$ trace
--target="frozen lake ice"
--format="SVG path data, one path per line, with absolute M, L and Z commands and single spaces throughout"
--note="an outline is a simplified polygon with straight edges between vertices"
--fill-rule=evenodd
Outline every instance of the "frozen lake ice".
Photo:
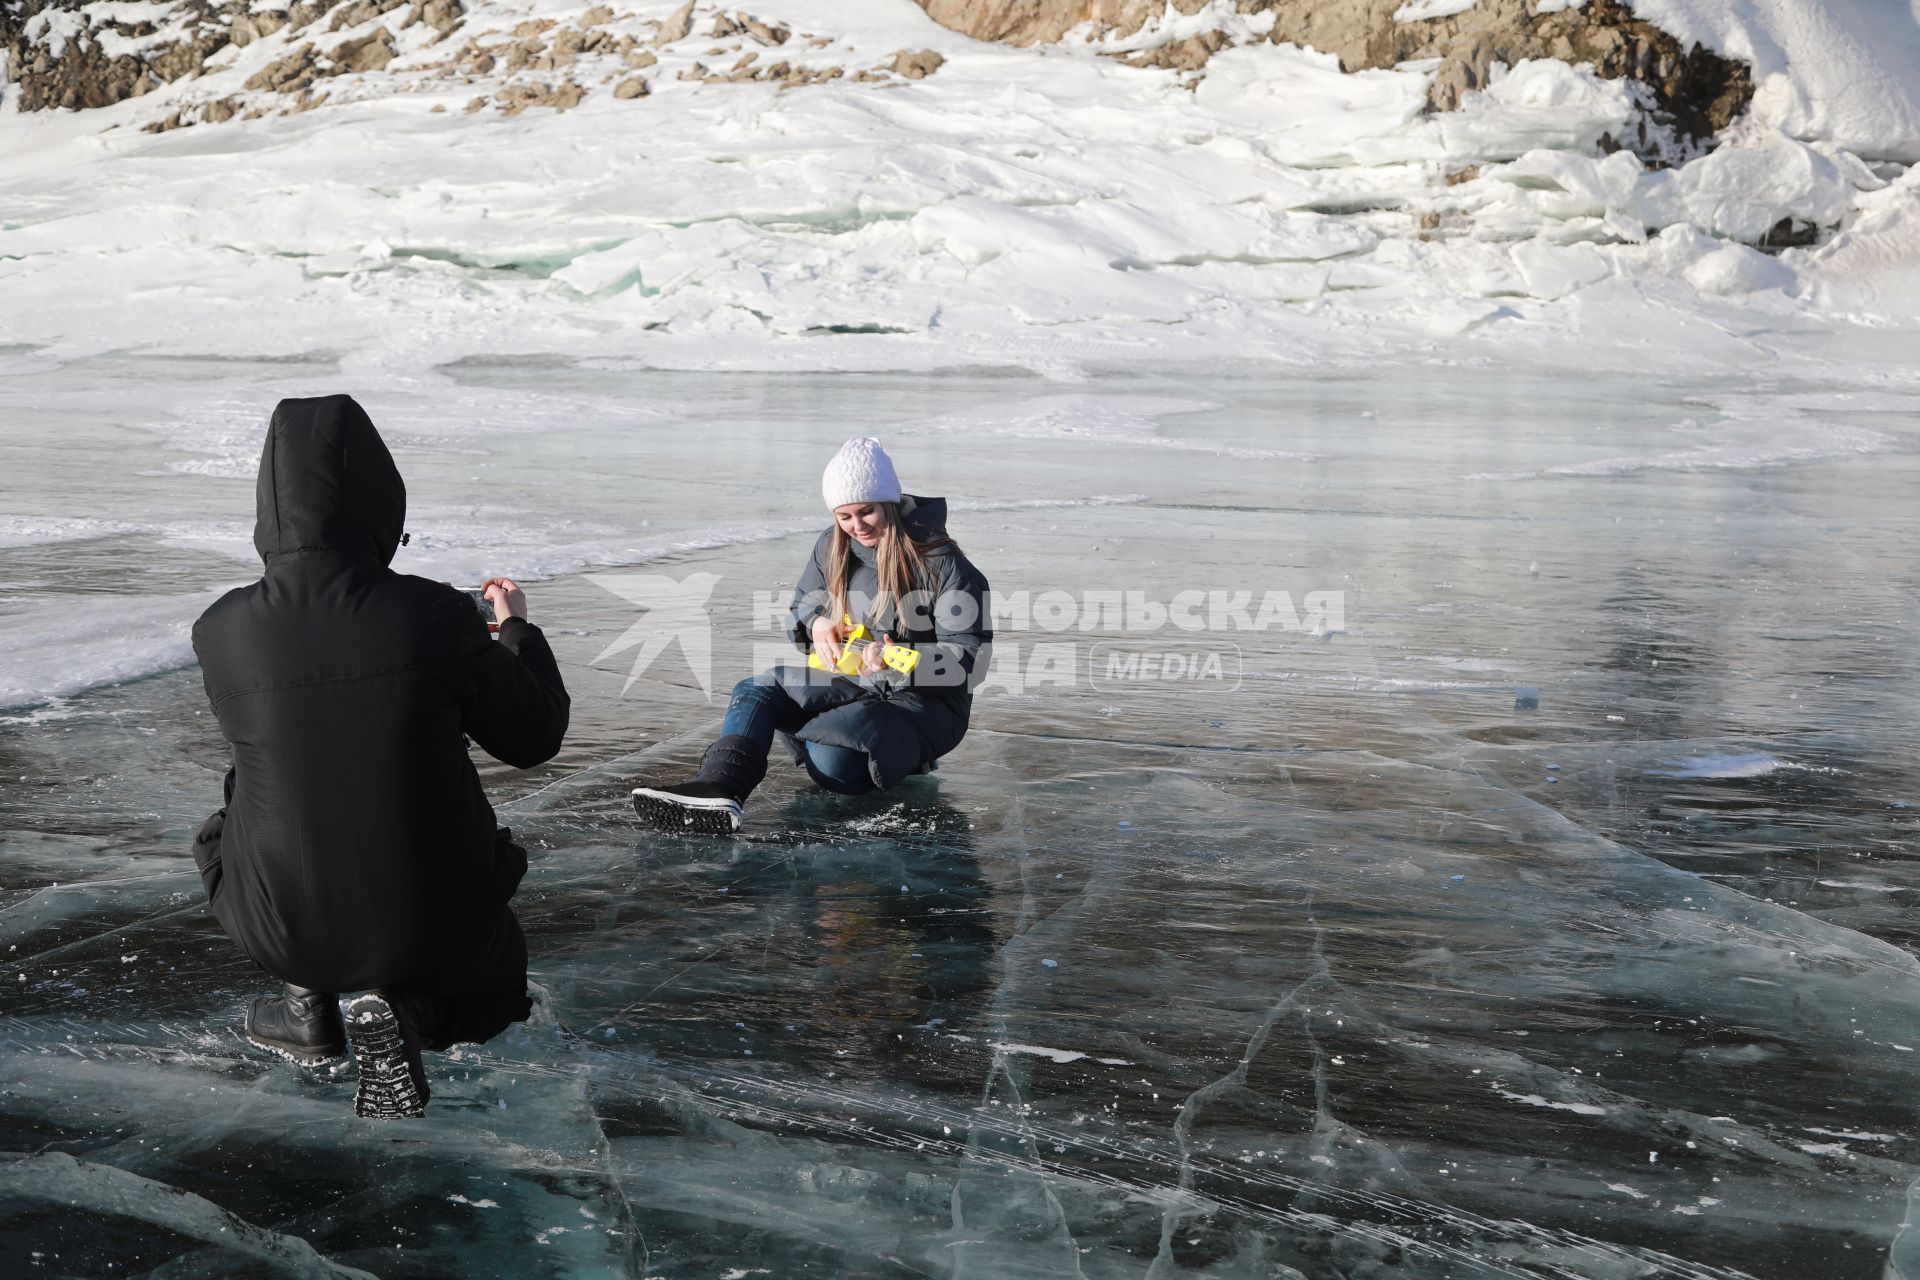
M 1920 1228 L 1906 1231 L 1920 1094 L 1915 629 L 1920 571 L 1915 400 L 1898 386 L 1793 374 L 1641 380 L 1415 363 L 1357 373 L 1094 366 L 1075 384 L 1012 369 L 916 375 L 659 373 L 599 362 L 462 363 L 364 389 L 327 353 L 275 363 L 103 356 L 50 367 L 1 349 L 9 459 L 0 527 L 0 1125 L 0 1270 L 9 1275 L 1444 1277 L 1920 1276 Z M 395 567 L 443 578 L 522 574 L 576 698 L 568 749 L 542 770 L 482 769 L 498 808 L 534 858 L 518 902 L 545 1008 L 495 1044 L 437 1057 L 428 1120 L 376 1127 L 351 1117 L 351 1078 L 301 1073 L 246 1046 L 239 1011 L 266 983 L 205 915 L 187 844 L 226 767 L 183 633 L 213 591 L 249 578 L 253 458 L 275 398 L 360 392 L 409 481 L 414 539 Z M 936 773 L 864 802 L 823 797 L 777 766 L 737 840 L 659 837 L 628 822 L 627 788 L 689 766 L 717 724 L 723 693 L 777 637 L 754 596 L 790 585 L 816 528 L 818 466 L 846 435 L 882 435 L 911 490 L 954 499 L 953 533 L 1004 596 L 1221 593 L 1223 630 L 1092 628 L 1005 625 L 969 739 Z M 711 579 L 710 701 L 694 650 L 606 652 L 642 614 L 605 574 Z M 1233 599 L 1336 593 L 1339 625 L 1235 626 Z M 1106 677 L 1100 649 L 1222 658 L 1221 680 Z

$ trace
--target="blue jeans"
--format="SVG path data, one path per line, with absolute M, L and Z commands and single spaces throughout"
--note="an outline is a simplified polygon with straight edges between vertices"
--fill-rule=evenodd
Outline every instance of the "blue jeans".
M 770 752 L 776 732 L 797 733 L 811 718 L 777 681 L 768 681 L 761 677 L 747 677 L 735 685 L 721 730 L 721 736 L 745 736 L 763 751 Z M 822 743 L 802 741 L 805 768 L 817 785 L 840 794 L 859 795 L 874 791 L 866 753 Z

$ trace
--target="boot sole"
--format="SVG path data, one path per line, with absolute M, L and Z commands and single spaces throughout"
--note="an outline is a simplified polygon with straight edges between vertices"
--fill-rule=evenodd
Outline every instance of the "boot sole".
M 743 810 L 736 801 L 723 798 L 695 799 L 646 788 L 635 788 L 632 793 L 633 806 L 638 817 L 647 825 L 662 831 L 717 835 L 731 834 L 739 830 L 743 821 Z
M 391 1005 L 377 994 L 358 997 L 346 1007 L 345 1018 L 349 1038 L 358 1066 L 358 1083 L 355 1101 L 356 1116 L 372 1119 L 417 1118 L 424 1115 L 428 1096 L 409 1070 L 407 1050 L 398 1019 Z
M 346 1055 L 344 1047 L 339 1051 L 296 1052 L 281 1045 L 266 1041 L 249 1033 L 246 1038 L 254 1046 L 298 1066 L 309 1067 L 325 1066 L 342 1061 Z

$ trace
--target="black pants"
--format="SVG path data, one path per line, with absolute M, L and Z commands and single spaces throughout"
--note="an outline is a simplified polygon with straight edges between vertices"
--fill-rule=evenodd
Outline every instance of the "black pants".
M 531 1001 L 526 989 L 524 974 L 519 981 L 497 991 L 464 995 L 437 995 L 403 987 L 387 987 L 381 991 L 398 1012 L 403 1024 L 416 1035 L 422 1048 L 439 1051 L 458 1043 L 484 1044 L 513 1023 L 526 1021 L 531 1012 Z
M 525 1021 L 532 1011 L 526 985 L 527 951 L 523 932 L 510 908 L 503 907 L 501 923 L 508 939 L 507 978 L 501 985 L 481 992 L 445 993 L 401 983 L 379 986 L 380 993 L 394 1006 L 405 1028 L 426 1049 L 439 1051 L 458 1043 L 484 1044 L 515 1022 Z M 227 813 L 223 808 L 209 817 L 197 830 L 192 851 L 210 906 L 218 900 L 224 876 L 220 847 Z M 525 852 L 512 842 L 510 830 L 502 829 L 496 835 L 502 854 L 516 858 L 520 869 L 525 867 Z M 252 954 L 241 939 L 235 938 L 245 952 L 282 983 L 294 983 Z M 234 931 L 222 923 L 231 937 Z

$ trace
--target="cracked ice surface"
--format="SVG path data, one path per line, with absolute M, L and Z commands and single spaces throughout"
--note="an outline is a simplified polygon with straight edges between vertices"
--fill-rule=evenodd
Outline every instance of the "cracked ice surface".
M 1916 1263 L 1903 1223 L 1916 1160 L 1915 711 L 1915 403 L 1894 379 L 1679 380 L 1658 385 L 1432 366 L 1313 376 L 1112 368 L 1071 387 L 1022 375 L 731 376 L 466 362 L 373 388 L 325 357 L 274 365 L 125 356 L 15 369 L 4 426 L 21 443 L 0 560 L 8 690 L 0 730 L 0 1262 L 6 1274 L 667 1276 L 1860 1277 Z M 178 635 L 212 588 L 247 578 L 248 459 L 273 396 L 361 390 L 410 481 L 409 569 L 444 577 L 523 572 L 577 700 L 564 756 L 533 774 L 486 769 L 501 815 L 533 853 L 521 898 L 543 1013 L 490 1045 L 435 1057 L 429 1119 L 374 1128 L 350 1117 L 351 1076 L 301 1073 L 246 1047 L 236 1022 L 263 980 L 206 918 L 186 845 L 225 763 Z M 1343 626 L 1222 632 L 1004 629 L 970 739 L 934 775 L 867 802 L 820 797 L 777 766 L 741 839 L 696 841 L 635 833 L 624 816 L 627 787 L 687 767 L 717 719 L 677 649 L 622 694 L 629 657 L 597 658 L 637 615 L 588 571 L 713 575 L 714 680 L 722 691 L 774 637 L 752 599 L 791 582 L 812 531 L 818 461 L 856 430 L 886 436 L 911 487 L 955 498 L 954 533 L 1002 592 L 1345 592 Z M 1090 646 L 1233 645 L 1238 685 L 1087 680 Z M 1034 663 L 1042 644 L 1078 645 L 1063 684 Z

